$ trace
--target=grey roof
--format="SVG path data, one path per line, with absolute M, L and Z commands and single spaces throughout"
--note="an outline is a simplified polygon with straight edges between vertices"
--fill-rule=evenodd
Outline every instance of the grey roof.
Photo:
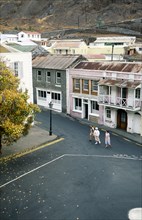
M 13 44 L 8 44 L 9 46 L 14 48 L 22 52 L 32 52 L 32 50 L 33 50 L 38 46 L 36 45 L 23 45 L 25 46 L 14 43 L 11 43 Z
M 36 56 L 41 55 L 47 55 L 49 52 L 39 45 L 21 45 L 14 43 L 10 44 L 7 45 L 19 51 L 24 52 L 31 52 L 32 54 L 32 58 L 33 60 Z
M 78 55 L 52 55 L 50 54 L 46 56 L 39 56 L 35 58 L 32 62 L 32 64 L 33 68 L 37 68 L 52 69 L 57 69 L 64 70 L 71 66 L 72 64 L 78 60 L 80 60 L 78 59 L 83 56 Z

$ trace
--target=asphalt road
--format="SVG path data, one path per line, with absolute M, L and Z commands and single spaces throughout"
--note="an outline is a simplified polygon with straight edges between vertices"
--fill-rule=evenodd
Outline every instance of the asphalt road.
M 53 133 L 65 139 L 60 142 L 11 161 L 1 165 L 0 178 L 0 215 L 2 220 L 40 220 L 44 219 L 53 220 L 126 220 L 130 209 L 138 207 L 142 207 L 142 148 L 131 141 L 127 141 L 121 137 L 111 134 L 112 149 L 104 149 L 104 131 L 101 131 L 101 145 L 96 145 L 88 141 L 89 128 L 88 125 L 82 124 L 71 118 L 58 113 L 53 113 Z M 49 129 L 49 117 L 48 112 L 42 112 L 37 116 L 36 120 L 40 122 L 38 126 L 40 126 L 45 129 Z

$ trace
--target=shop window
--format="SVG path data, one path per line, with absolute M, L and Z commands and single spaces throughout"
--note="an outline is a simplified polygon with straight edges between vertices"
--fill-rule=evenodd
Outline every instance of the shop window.
M 38 90 L 38 99 L 45 100 L 46 100 L 46 91 L 42 90 Z
M 82 110 L 82 100 L 80 98 L 76 98 L 74 99 L 75 103 L 74 101 L 74 106 L 75 110 Z
M 94 113 L 99 110 L 99 106 L 97 102 L 98 101 L 91 101 L 91 113 Z

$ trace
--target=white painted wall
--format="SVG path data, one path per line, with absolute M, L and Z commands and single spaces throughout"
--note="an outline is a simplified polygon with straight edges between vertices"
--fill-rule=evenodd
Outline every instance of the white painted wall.
M 20 87 L 24 92 L 27 88 L 28 91 L 29 99 L 28 101 L 33 103 L 33 90 L 32 73 L 32 56 L 30 52 L 23 52 L 25 53 L 19 52 L 14 52 L 16 53 L 10 52 L 12 53 L 1 53 L 0 56 L 5 61 L 7 66 L 11 68 L 13 68 L 13 63 L 15 62 L 19 62 L 20 64 L 20 73 L 18 77 L 19 77 L 20 81 Z
M 139 114 L 134 114 L 133 116 L 132 127 L 133 133 L 138 133 L 139 135 L 142 128 L 141 127 L 141 118 L 142 116 Z

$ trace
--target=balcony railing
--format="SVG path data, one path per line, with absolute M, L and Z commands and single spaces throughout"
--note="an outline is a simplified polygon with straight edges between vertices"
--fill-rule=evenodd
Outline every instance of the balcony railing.
M 135 110 L 139 110 L 141 106 L 141 102 L 140 99 L 125 98 L 119 97 L 112 97 L 108 95 L 99 95 L 98 98 L 98 102 L 99 104 L 103 104 L 108 106 L 112 106 L 118 108 L 125 108 Z

